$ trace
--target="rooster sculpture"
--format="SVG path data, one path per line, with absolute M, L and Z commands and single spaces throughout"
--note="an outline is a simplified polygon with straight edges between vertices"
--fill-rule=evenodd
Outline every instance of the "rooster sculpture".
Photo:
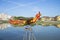
M 38 12 L 35 17 L 27 20 L 22 19 L 24 20 L 19 19 L 15 20 L 14 19 L 10 19 L 9 22 L 10 24 L 14 24 L 25 25 L 23 24 L 29 25 L 33 23 L 36 23 L 37 20 L 40 19 L 41 14 L 42 13 Z

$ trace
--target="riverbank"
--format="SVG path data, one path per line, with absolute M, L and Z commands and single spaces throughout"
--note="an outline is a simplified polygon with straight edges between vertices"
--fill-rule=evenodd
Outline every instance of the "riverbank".
M 55 25 L 60 24 L 60 21 L 37 21 L 36 23 L 39 25 Z
M 35 23 L 30 25 L 32 25 L 32 26 L 36 24 L 38 25 L 49 26 L 54 25 L 55 26 L 60 25 L 60 21 L 38 21 Z M 5 20 L 6 21 L 0 21 L 0 24 L 7 23 L 9 22 Z M 26 24 L 22 24 L 24 25 L 19 25 L 20 26 L 26 26 Z M 14 25 L 17 26 L 18 24 Z

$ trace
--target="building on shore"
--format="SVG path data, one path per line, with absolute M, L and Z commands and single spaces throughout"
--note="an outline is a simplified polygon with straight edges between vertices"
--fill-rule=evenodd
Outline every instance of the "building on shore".
M 2 13 L 0 15 L 0 20 L 7 20 L 11 18 L 12 17 L 6 14 Z
M 55 21 L 60 21 L 60 16 L 55 16 Z
M 43 16 L 40 20 L 43 21 L 54 21 L 54 17 Z

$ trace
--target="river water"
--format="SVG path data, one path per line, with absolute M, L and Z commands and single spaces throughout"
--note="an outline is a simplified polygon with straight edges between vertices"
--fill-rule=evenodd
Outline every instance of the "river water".
M 18 27 L 20 26 L 15 27 L 11 25 L 7 24 L 0 24 L 0 40 L 60 40 L 60 28 L 58 28 L 54 26 L 43 26 L 39 25 L 29 26 L 30 25 L 24 26 L 22 26 Z

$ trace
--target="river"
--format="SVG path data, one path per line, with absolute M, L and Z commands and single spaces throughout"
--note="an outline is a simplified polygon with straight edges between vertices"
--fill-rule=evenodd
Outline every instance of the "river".
M 60 40 L 60 28 L 58 28 L 54 26 L 44 26 L 40 25 L 28 26 L 30 25 L 25 26 L 21 27 L 23 26 L 18 27 L 20 26 L 15 27 L 9 24 L 0 24 L 0 40 Z

